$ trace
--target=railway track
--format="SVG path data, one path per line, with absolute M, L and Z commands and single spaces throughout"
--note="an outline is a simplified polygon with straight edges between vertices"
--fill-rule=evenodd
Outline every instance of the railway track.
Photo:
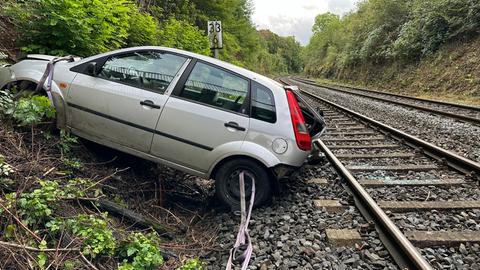
M 384 244 L 401 269 L 443 269 L 442 265 L 436 263 L 433 254 L 437 252 L 449 252 L 453 258 L 468 260 L 477 253 L 476 248 L 480 242 L 480 196 L 478 180 L 480 173 L 480 164 L 441 148 L 324 99 L 310 92 L 302 91 L 313 103 L 324 111 L 327 124 L 327 132 L 317 144 L 347 183 L 349 189 L 355 200 L 355 204 L 365 218 L 373 222 Z M 289 81 L 279 80 L 286 85 Z
M 296 77 L 291 79 L 291 80 L 314 86 L 325 88 L 330 90 L 368 98 L 384 102 L 391 103 L 435 114 L 449 117 L 461 121 L 480 125 L 480 107 L 439 101 L 419 98 L 404 95 L 389 93 L 366 89 L 346 86 L 335 86 L 323 84 L 319 84 L 310 80 Z

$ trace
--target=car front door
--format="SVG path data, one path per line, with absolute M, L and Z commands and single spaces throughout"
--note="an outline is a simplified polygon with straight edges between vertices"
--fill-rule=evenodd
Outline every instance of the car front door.
M 248 96 L 250 84 L 248 79 L 218 67 L 199 61 L 191 64 L 193 68 L 190 73 L 186 72 L 176 87 L 173 93 L 167 102 L 157 125 L 157 131 L 154 136 L 151 150 L 152 154 L 161 158 L 202 173 L 207 172 L 213 162 L 220 156 L 239 149 L 245 138 L 249 124 L 248 107 Z
M 77 74 L 70 88 L 67 96 L 68 112 L 68 124 L 74 132 L 85 137 L 101 142 L 114 143 L 110 146 L 120 145 L 143 152 L 149 151 L 157 122 L 168 97 L 165 93 L 173 82 L 178 81 L 177 74 L 188 61 L 186 57 L 153 50 L 143 50 L 118 54 L 99 61 L 95 64 L 102 66 L 92 74 L 86 72 Z

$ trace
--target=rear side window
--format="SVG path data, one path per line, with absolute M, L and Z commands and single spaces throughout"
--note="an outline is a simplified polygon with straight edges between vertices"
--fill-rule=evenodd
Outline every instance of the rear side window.
M 155 51 L 141 51 L 115 56 L 110 58 L 106 61 L 101 70 L 98 77 L 127 84 L 132 86 L 149 89 L 160 93 L 164 93 L 178 71 L 185 62 L 186 58 L 181 56 Z
M 272 91 L 266 87 L 255 82 L 252 82 L 251 103 L 251 117 L 260 120 L 272 123 L 276 123 L 276 114 L 274 98 Z
M 248 80 L 221 69 L 199 62 L 197 62 L 186 82 L 179 96 L 202 103 L 232 111 L 242 113 L 246 113 L 245 104 L 249 85 Z

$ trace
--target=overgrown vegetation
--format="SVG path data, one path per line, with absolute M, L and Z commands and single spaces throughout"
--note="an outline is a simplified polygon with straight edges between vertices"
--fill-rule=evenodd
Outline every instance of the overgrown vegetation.
M 139 0 L 134 3 L 128 0 L 99 0 L 89 1 L 67 0 L 62 1 L 50 0 L 10 0 L 0 3 L 0 17 L 7 16 L 14 24 L 20 34 L 19 43 L 23 52 L 59 55 L 71 54 L 81 56 L 87 56 L 124 47 L 146 45 L 159 45 L 183 49 L 211 56 L 206 32 L 207 20 L 221 20 L 224 28 L 224 49 L 220 51 L 220 58 L 226 61 L 268 74 L 300 72 L 303 66 L 299 57 L 300 45 L 293 37 L 284 38 L 271 33 L 267 35 L 256 30 L 250 19 L 252 11 L 251 3 L 247 0 L 210 1 L 204 0 L 159 0 L 151 1 Z M 272 49 L 272 46 L 281 50 Z
M 7 90 L 0 93 L 0 259 L 0 268 L 15 269 L 33 268 L 38 269 L 56 268 L 63 269 L 91 269 L 93 265 L 100 265 L 105 269 L 153 270 L 167 264 L 167 269 L 177 268 L 202 270 L 204 266 L 198 259 L 190 259 L 183 265 L 177 257 L 166 259 L 162 251 L 163 239 L 151 228 L 145 228 L 141 231 L 134 231 L 131 224 L 124 224 L 122 220 L 99 210 L 99 202 L 111 196 L 112 201 L 121 200 L 126 208 L 132 206 L 125 204 L 122 194 L 131 192 L 132 188 L 116 189 L 114 181 L 107 186 L 118 192 L 114 194 L 103 193 L 102 186 L 116 174 L 127 169 L 120 170 L 115 167 L 98 169 L 98 161 L 84 163 L 85 148 L 78 152 L 79 141 L 76 137 L 64 131 L 57 132 L 53 126 L 55 112 L 51 106 L 47 97 L 32 95 L 15 100 L 11 92 Z M 194 241 L 187 237 L 190 246 Z M 151 205 L 151 201 L 145 200 L 146 205 Z M 33 134 L 44 134 L 34 138 Z M 145 198 L 133 200 L 143 202 Z M 144 191 L 137 189 L 144 197 Z M 168 209 L 165 213 L 174 214 Z M 181 220 L 177 217 L 173 216 L 174 220 Z
M 480 25 L 480 2 L 471 0 L 408 0 L 404 1 L 384 0 L 364 0 L 358 4 L 358 10 L 349 14 L 342 18 L 336 15 L 329 13 L 318 15 L 313 28 L 314 34 L 305 52 L 305 72 L 310 75 L 337 76 L 343 72 L 362 66 L 383 65 L 388 65 L 392 63 L 412 63 L 434 54 L 443 44 L 459 40 L 467 40 L 479 34 Z

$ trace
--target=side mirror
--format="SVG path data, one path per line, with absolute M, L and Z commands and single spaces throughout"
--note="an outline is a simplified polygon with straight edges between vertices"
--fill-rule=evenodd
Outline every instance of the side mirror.
M 85 69 L 86 73 L 91 76 L 96 77 L 98 73 L 97 70 L 97 63 L 95 62 L 92 62 L 88 63 Z

